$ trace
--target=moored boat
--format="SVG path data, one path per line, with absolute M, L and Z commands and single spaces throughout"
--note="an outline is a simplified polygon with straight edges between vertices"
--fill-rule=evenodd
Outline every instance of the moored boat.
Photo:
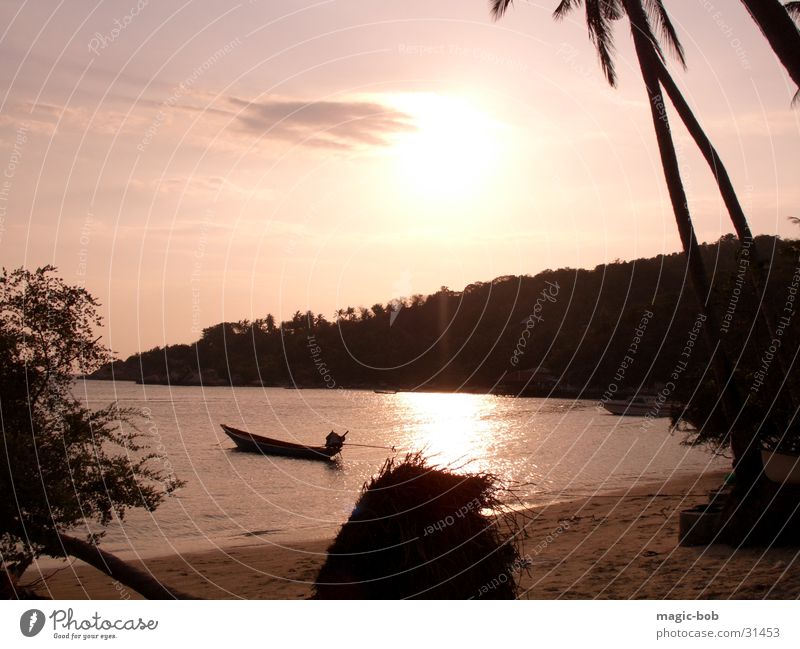
M 266 455 L 279 456 L 313 460 L 329 461 L 341 451 L 341 445 L 325 446 L 309 446 L 275 439 L 257 435 L 222 424 L 221 428 L 236 444 L 239 449 L 252 452 L 259 452 Z
M 762 449 L 761 453 L 766 477 L 772 482 L 796 485 L 800 484 L 800 454 L 794 453 L 784 453 L 770 450 Z
M 665 417 L 669 416 L 671 408 L 671 404 L 667 403 L 659 403 L 655 396 L 651 395 L 639 395 L 626 399 L 610 400 L 602 402 L 603 407 L 612 414 L 623 416 L 638 416 Z

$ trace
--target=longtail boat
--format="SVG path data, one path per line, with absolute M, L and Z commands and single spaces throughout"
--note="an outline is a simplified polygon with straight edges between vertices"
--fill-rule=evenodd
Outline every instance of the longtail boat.
M 609 412 L 615 415 L 629 416 L 669 417 L 673 406 L 671 402 L 658 401 L 655 395 L 641 394 L 631 398 L 606 401 L 602 403 L 603 407 Z
M 222 424 L 221 428 L 236 444 L 242 451 L 259 452 L 266 455 L 280 456 L 314 460 L 329 461 L 341 451 L 341 445 L 327 446 L 309 446 L 275 439 L 257 435 Z

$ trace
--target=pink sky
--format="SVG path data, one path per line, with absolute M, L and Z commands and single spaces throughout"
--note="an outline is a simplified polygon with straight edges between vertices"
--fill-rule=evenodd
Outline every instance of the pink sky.
M 4 267 L 56 264 L 67 281 L 83 284 L 104 303 L 106 341 L 121 354 L 196 339 L 201 328 L 226 319 L 258 318 L 270 312 L 285 320 L 297 309 L 332 314 L 337 307 L 364 305 L 511 274 L 533 274 L 545 268 L 579 267 L 679 250 L 679 240 L 665 189 L 643 89 L 625 23 L 617 27 L 618 90 L 606 87 L 580 13 L 558 24 L 549 17 L 556 0 L 517 3 L 501 22 L 492 22 L 485 0 L 317 2 L 257 1 L 231 5 L 209 2 L 76 2 L 0 3 L 2 103 L 0 110 L 0 254 Z M 800 214 L 800 111 L 789 108 L 794 88 L 739 2 L 665 0 L 687 52 L 689 71 L 670 66 L 728 167 L 755 232 L 796 236 L 787 216 Z M 699 239 L 713 240 L 732 229 L 703 160 L 673 116 L 680 160 Z

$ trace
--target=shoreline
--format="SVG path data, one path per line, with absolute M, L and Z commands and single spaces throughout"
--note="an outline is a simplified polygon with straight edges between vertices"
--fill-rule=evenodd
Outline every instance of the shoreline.
M 709 491 L 721 484 L 724 474 L 717 471 L 693 476 L 683 476 L 656 483 L 643 484 L 615 493 L 600 494 L 520 511 L 516 516 L 524 531 L 519 554 L 530 563 L 520 576 L 520 599 L 594 599 L 796 598 L 800 596 L 800 554 L 789 548 L 735 550 L 726 546 L 678 547 L 678 511 L 704 501 Z M 196 597 L 212 599 L 305 599 L 311 597 L 313 581 L 324 560 L 331 538 L 276 545 L 268 542 L 153 557 L 132 562 L 170 585 Z M 86 564 L 75 561 L 56 570 L 31 567 L 21 582 L 24 586 L 49 573 L 49 578 L 35 587 L 36 593 L 56 599 L 134 599 L 140 596 Z
M 155 379 L 151 376 L 144 379 L 122 377 L 83 375 L 76 375 L 75 381 L 91 381 L 115 383 L 132 383 L 139 386 L 198 387 L 205 388 L 246 388 L 300 390 L 338 390 L 350 392 L 386 394 L 411 393 L 471 394 L 518 398 L 560 399 L 578 401 L 599 401 L 601 394 L 600 388 L 579 390 L 571 388 L 560 388 L 556 386 L 542 387 L 522 387 L 518 390 L 510 389 L 501 389 L 494 385 L 464 385 L 458 384 L 434 386 L 400 386 L 388 387 L 383 385 L 373 384 L 342 385 L 335 388 L 328 387 L 323 383 L 316 383 L 285 385 L 277 383 L 243 382 L 217 380 L 201 381 L 172 380 L 166 377 L 160 377 Z

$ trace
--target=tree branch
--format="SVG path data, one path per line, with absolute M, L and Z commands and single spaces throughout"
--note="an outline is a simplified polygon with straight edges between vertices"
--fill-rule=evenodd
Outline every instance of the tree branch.
M 101 549 L 97 546 L 71 536 L 59 533 L 58 536 L 65 552 L 85 562 L 126 586 L 134 590 L 147 599 L 198 599 L 193 596 L 165 585 L 151 575 L 123 561 L 117 557 Z

